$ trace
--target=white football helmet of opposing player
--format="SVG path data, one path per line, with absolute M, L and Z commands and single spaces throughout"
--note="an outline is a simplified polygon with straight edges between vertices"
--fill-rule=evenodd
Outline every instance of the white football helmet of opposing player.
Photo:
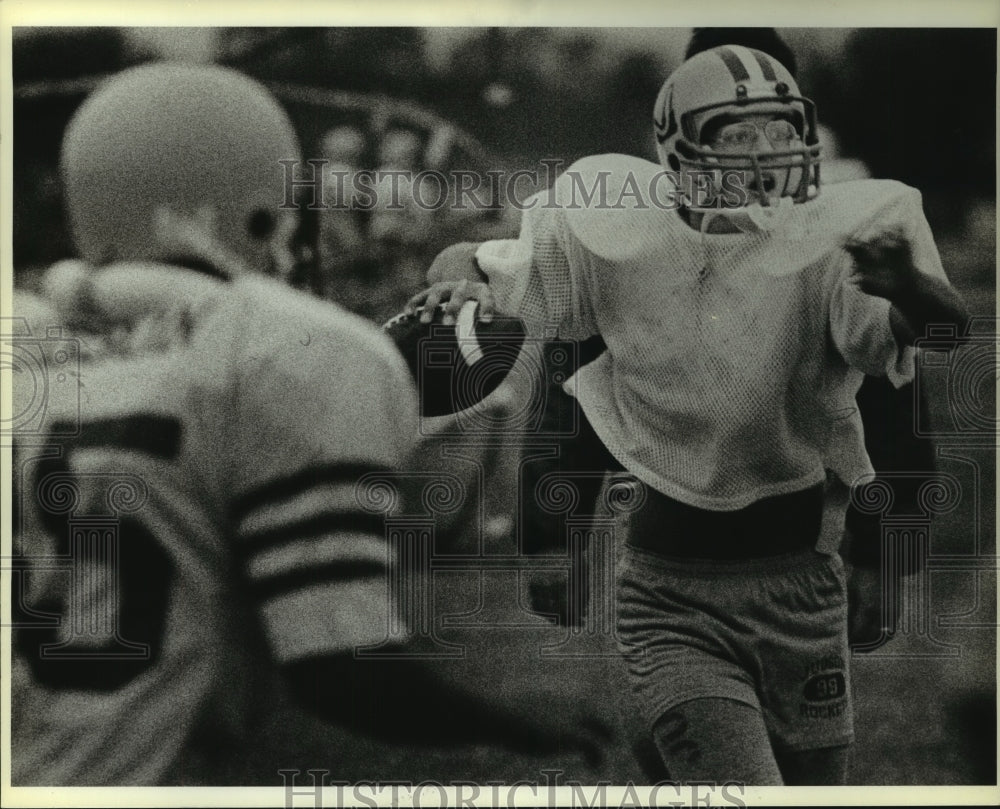
M 163 62 L 134 67 L 109 78 L 85 100 L 68 125 L 62 148 L 61 167 L 72 234 L 82 257 L 94 266 L 119 261 L 205 259 L 215 266 L 226 262 L 211 255 L 216 243 L 236 259 L 235 267 L 283 276 L 292 259 L 290 242 L 299 218 L 286 204 L 288 166 L 300 161 L 299 143 L 288 115 L 265 87 L 243 74 L 222 67 Z

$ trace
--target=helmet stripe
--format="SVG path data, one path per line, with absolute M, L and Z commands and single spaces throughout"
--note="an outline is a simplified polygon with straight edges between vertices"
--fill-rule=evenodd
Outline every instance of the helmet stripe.
M 756 50 L 751 49 L 751 51 L 761 69 L 765 81 L 772 82 L 777 80 L 777 77 L 769 59 L 766 55 Z
M 677 123 L 673 108 L 672 101 L 673 88 L 665 85 L 658 100 L 659 113 L 653 118 L 658 142 L 662 143 L 674 135 L 677 130 Z
M 742 61 L 734 51 L 727 47 L 722 47 L 716 50 L 718 54 L 730 72 L 734 81 L 741 82 L 749 80 L 750 75 Z

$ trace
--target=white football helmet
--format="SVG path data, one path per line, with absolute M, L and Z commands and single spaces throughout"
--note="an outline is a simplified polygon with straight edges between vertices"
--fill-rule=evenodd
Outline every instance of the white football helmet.
M 730 44 L 705 51 L 685 61 L 663 84 L 654 106 L 654 125 L 660 162 L 669 171 L 712 177 L 716 198 L 706 210 L 752 217 L 759 225 L 782 210 L 815 197 L 819 189 L 819 144 L 814 103 L 801 95 L 793 75 L 775 59 L 760 51 Z M 761 150 L 756 148 L 716 150 L 705 142 L 706 125 L 745 120 L 749 116 L 776 116 L 792 122 L 797 135 L 789 142 L 772 143 L 772 148 Z M 749 203 L 734 211 L 718 206 L 719 191 L 726 186 L 725 175 L 734 173 L 756 192 Z
M 287 188 L 284 161 L 300 162 L 299 142 L 287 114 L 265 87 L 241 73 L 213 65 L 189 65 L 164 62 L 134 67 L 109 78 L 84 101 L 67 126 L 62 148 L 61 168 L 72 235 L 82 257 L 95 266 L 122 260 L 165 260 L 206 257 L 173 255 L 160 244 L 164 210 L 178 222 L 186 218 L 199 221 L 246 267 L 269 272 L 276 252 L 290 251 L 288 231 L 298 222 L 296 214 L 283 208 Z

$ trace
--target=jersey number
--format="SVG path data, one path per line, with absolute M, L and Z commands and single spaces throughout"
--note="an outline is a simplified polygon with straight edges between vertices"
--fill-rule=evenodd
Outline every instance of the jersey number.
M 29 558 L 28 575 L 56 575 L 32 607 L 33 613 L 48 613 L 57 619 L 42 626 L 20 628 L 17 634 L 19 650 L 33 670 L 36 678 L 51 687 L 111 690 L 120 687 L 154 664 L 162 648 L 173 569 L 170 559 L 144 517 L 149 514 L 147 483 L 141 476 L 121 471 L 115 459 L 127 452 L 134 460 L 139 453 L 148 464 L 170 461 L 179 453 L 181 430 L 177 419 L 146 415 L 83 423 L 76 436 L 66 437 L 66 425 L 53 425 L 49 443 L 63 448 L 60 456 L 44 458 L 36 465 L 33 492 L 40 522 L 53 541 L 52 556 Z M 74 470 L 74 456 L 87 450 L 102 451 L 102 464 Z M 14 605 L 22 603 L 22 593 L 14 593 Z

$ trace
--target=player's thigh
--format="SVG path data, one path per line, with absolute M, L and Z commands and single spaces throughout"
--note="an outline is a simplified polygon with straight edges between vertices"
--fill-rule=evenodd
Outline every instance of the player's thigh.
M 655 723 L 653 732 L 654 742 L 672 781 L 688 783 L 696 781 L 722 783 L 733 782 L 751 785 L 768 786 L 783 785 L 782 775 L 775 758 L 763 717 L 759 709 L 740 701 L 717 697 L 695 698 L 668 710 Z
M 849 744 L 818 749 L 799 751 L 780 751 L 776 753 L 778 764 L 786 785 L 793 786 L 833 786 L 846 784 L 849 758 Z

